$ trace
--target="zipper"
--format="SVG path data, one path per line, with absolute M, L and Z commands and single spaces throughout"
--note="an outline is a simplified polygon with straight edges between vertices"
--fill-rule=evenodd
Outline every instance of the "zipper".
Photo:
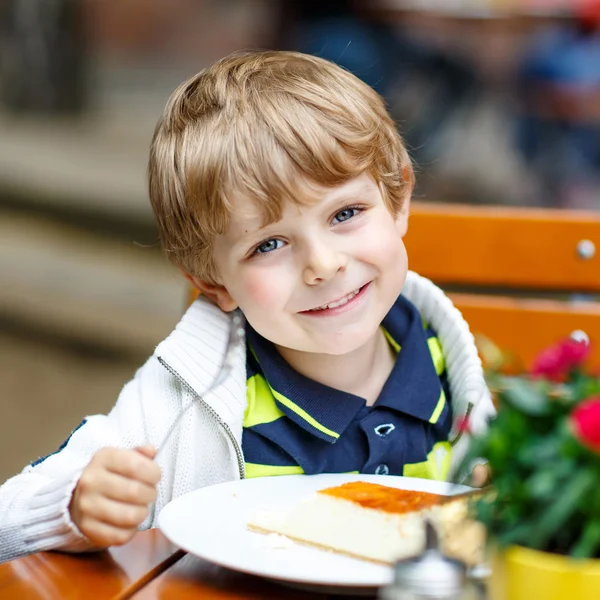
M 211 414 L 224 430 L 233 446 L 236 453 L 238 464 L 238 468 L 240 479 L 245 479 L 245 463 L 242 451 L 238 442 L 228 424 L 224 422 L 222 418 L 218 414 L 192 387 L 186 380 L 161 357 L 157 357 L 159 362 L 169 373 L 175 377 L 188 392 L 192 394 L 193 398 L 192 402 L 200 401 L 205 409 Z

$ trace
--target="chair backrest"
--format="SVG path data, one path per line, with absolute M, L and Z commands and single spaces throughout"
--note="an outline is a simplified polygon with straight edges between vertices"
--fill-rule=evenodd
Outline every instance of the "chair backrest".
M 413 202 L 408 233 L 406 237 L 410 268 L 446 289 L 469 323 L 473 332 L 482 334 L 517 357 L 526 369 L 541 349 L 577 331 L 583 331 L 592 343 L 591 367 L 600 367 L 600 213 L 573 211 L 421 203 Z

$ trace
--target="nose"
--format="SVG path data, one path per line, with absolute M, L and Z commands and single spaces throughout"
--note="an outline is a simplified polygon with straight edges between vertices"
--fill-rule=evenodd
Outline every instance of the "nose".
M 316 285 L 331 280 L 337 273 L 345 270 L 347 265 L 347 255 L 342 251 L 327 244 L 313 244 L 307 249 L 303 273 L 304 282 L 308 285 Z

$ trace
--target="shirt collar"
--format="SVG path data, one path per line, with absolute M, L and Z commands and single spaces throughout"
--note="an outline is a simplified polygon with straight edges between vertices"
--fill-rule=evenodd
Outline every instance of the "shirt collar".
M 391 373 L 383 387 L 375 406 L 390 408 L 421 420 L 429 421 L 438 404 L 442 388 L 439 377 L 436 372 L 428 343 L 428 336 L 423 325 L 421 317 L 415 306 L 403 296 L 399 297 L 385 318 L 382 324 L 391 338 L 401 346 Z
M 298 425 L 319 438 L 332 443 L 337 440 L 365 404 L 365 400 L 355 395 L 340 391 L 307 378 L 296 371 L 284 360 L 272 343 L 259 334 L 246 322 L 246 337 L 249 349 L 269 386 L 279 409 Z M 427 337 L 418 310 L 405 298 L 400 296 L 389 311 L 382 324 L 391 339 L 401 347 L 393 368 L 374 406 L 390 408 L 428 422 L 439 401 L 441 387 L 427 343 Z
M 364 399 L 311 380 L 294 370 L 282 357 L 273 344 L 261 336 L 247 323 L 246 332 L 248 345 L 272 392 L 279 409 L 298 425 L 321 439 L 333 443 L 338 439 L 365 403 Z

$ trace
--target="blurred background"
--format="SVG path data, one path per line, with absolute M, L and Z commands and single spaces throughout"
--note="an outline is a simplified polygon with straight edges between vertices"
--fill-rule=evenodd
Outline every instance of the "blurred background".
M 183 80 L 230 51 L 253 48 L 296 49 L 340 62 L 384 95 L 419 169 L 416 198 L 426 201 L 600 209 L 600 0 L 319 0 L 0 0 L 0 483 L 39 456 L 53 451 L 85 415 L 110 410 L 121 388 L 176 323 L 186 304 L 186 288 L 181 278 L 161 255 L 146 193 L 145 174 L 148 148 L 153 128 L 171 91 Z

